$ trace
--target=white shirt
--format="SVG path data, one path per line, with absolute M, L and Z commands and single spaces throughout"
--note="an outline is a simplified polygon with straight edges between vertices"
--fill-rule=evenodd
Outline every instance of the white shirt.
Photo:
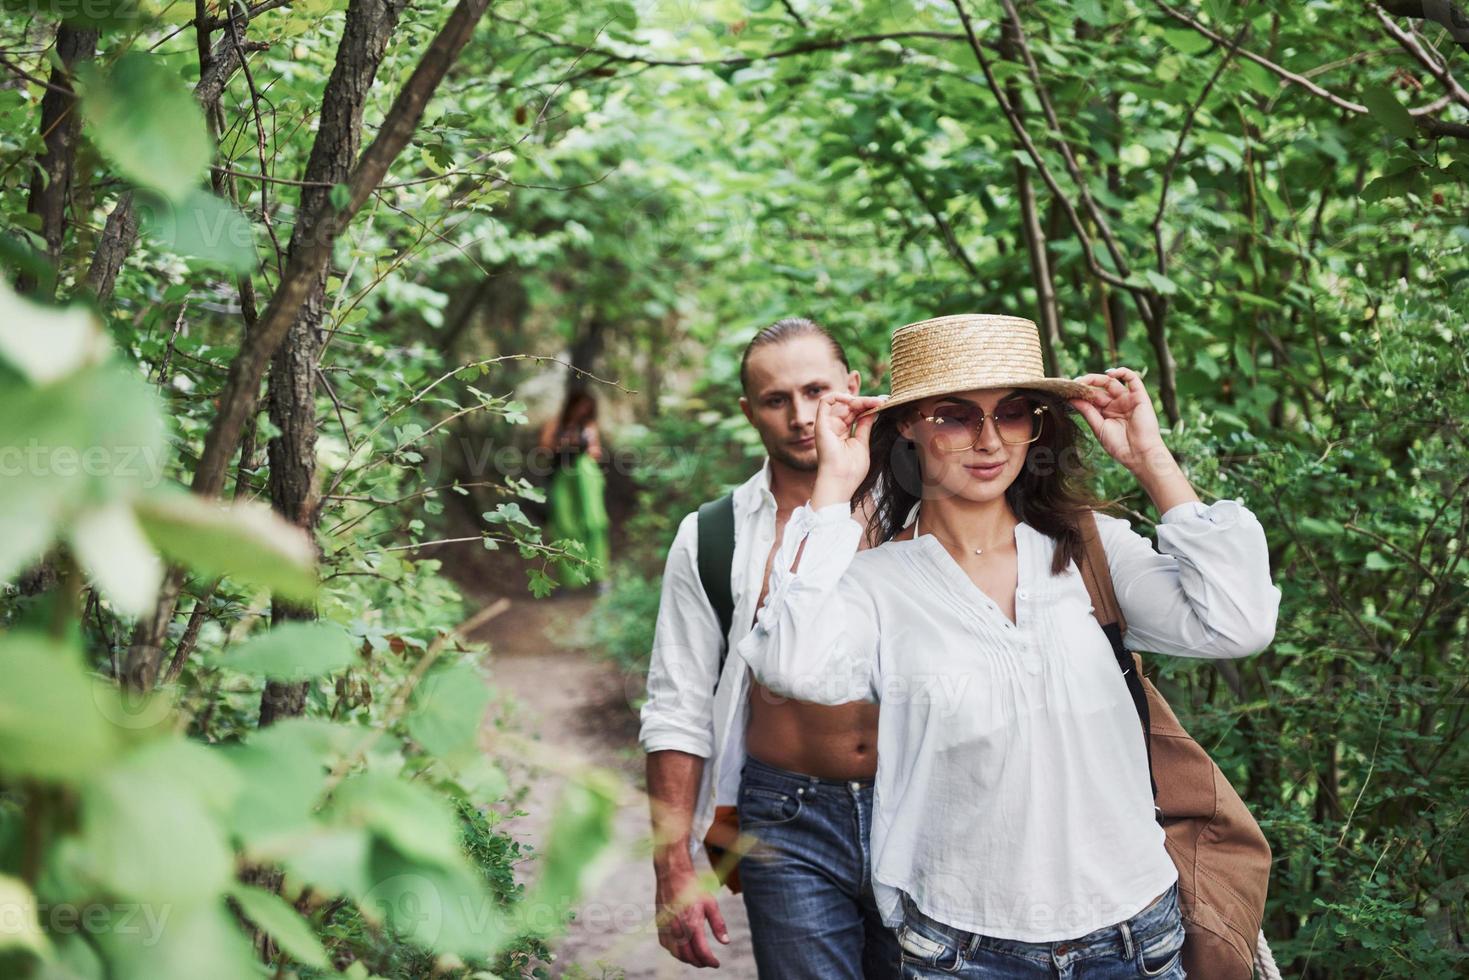
M 690 850 L 696 852 L 713 820 L 715 805 L 735 805 L 745 753 L 745 730 L 748 713 L 749 670 L 734 650 L 751 627 L 764 579 L 766 560 L 775 538 L 777 504 L 770 486 L 770 465 L 768 457 L 761 469 L 733 491 L 735 546 L 730 578 L 734 608 L 728 640 L 730 653 L 720 676 L 719 659 L 722 639 L 718 621 L 702 586 L 697 567 L 697 511 L 683 517 L 666 559 L 647 681 L 647 699 L 641 711 L 640 745 L 644 751 L 677 750 L 706 759 L 692 820 Z
M 930 533 L 857 553 L 862 528 L 842 502 L 815 511 L 805 504 L 791 515 L 756 625 L 736 649 L 760 681 L 779 694 L 830 705 L 854 700 L 881 701 L 872 840 L 874 890 L 886 924 L 901 923 L 900 889 L 927 915 L 962 930 L 1030 943 L 1070 939 L 1131 917 L 1178 878 L 1153 811 L 1145 745 L 1135 708 L 1074 561 L 1060 577 L 1049 575 L 1055 540 L 1023 522 L 1014 530 L 1018 565 L 1015 624 L 1010 621 Z M 1180 504 L 1162 515 L 1157 533 L 1161 554 L 1125 520 L 1098 513 L 1098 527 L 1132 649 L 1200 658 L 1240 658 L 1260 651 L 1273 639 L 1280 590 L 1271 583 L 1265 535 L 1257 518 L 1238 501 Z M 788 571 L 803 538 L 807 542 L 797 573 Z

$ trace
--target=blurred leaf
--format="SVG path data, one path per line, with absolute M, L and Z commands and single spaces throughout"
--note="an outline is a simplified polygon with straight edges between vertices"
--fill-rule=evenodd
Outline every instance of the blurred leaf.
M 254 886 L 237 885 L 231 892 L 232 897 L 238 902 L 244 914 L 257 926 L 272 937 L 286 954 L 304 965 L 325 970 L 331 967 L 326 951 L 311 927 L 293 907 L 276 894 Z
M 233 272 L 249 272 L 255 268 L 257 261 L 253 226 L 246 216 L 223 200 L 204 189 L 192 188 L 185 194 L 170 199 L 139 192 L 134 199 L 141 228 L 151 237 L 178 254 L 208 261 Z
M 130 616 L 140 616 L 152 610 L 164 573 L 163 565 L 144 534 L 131 508 L 119 500 L 79 514 L 68 537 L 82 566 L 120 613 Z
M 261 970 L 251 947 L 220 898 L 200 904 L 147 902 L 100 906 L 112 912 L 113 921 L 103 921 L 93 932 L 108 961 L 110 980 L 261 980 Z
M 104 74 L 89 63 L 84 66 L 81 106 L 88 136 L 115 167 L 130 180 L 179 203 L 189 199 L 209 164 L 213 151 L 200 107 L 177 74 L 164 66 L 163 57 L 134 48 L 124 53 Z
M 205 575 L 228 575 L 294 601 L 307 602 L 313 598 L 317 585 L 314 567 L 315 550 L 308 536 L 298 527 L 283 520 L 264 505 L 238 501 L 228 507 L 181 490 L 150 495 L 135 504 L 137 514 L 149 539 L 167 556 Z
M 0 356 L 18 368 L 36 384 L 53 382 L 86 366 L 103 361 L 111 352 L 111 343 L 95 313 L 84 305 L 73 305 L 65 308 L 43 305 L 16 294 L 8 283 L 0 278 Z
M 227 650 L 216 662 L 220 666 L 243 673 L 264 676 L 274 680 L 300 680 L 334 673 L 358 662 L 355 640 L 338 625 L 324 622 L 287 622 L 274 627 Z
M 408 783 L 384 773 L 368 772 L 348 777 L 335 789 L 327 817 L 336 825 L 367 827 L 407 857 L 454 868 L 461 861 L 458 822 L 444 801 L 420 785 Z
M 117 750 L 117 739 L 94 681 L 81 667 L 77 653 L 36 634 L 14 633 L 0 638 L 0 698 L 0 772 L 8 776 L 72 782 L 106 767 Z
M 41 555 L 60 525 L 84 509 L 127 498 L 161 479 L 164 441 L 163 415 L 155 392 L 129 369 L 109 364 L 84 369 L 58 382 L 37 388 L 0 384 L 0 538 L 0 581 L 7 580 L 25 564 Z
M 406 720 L 409 734 L 429 752 L 447 760 L 478 755 L 478 737 L 490 697 L 485 681 L 471 665 L 461 663 L 439 668 L 428 673 L 414 691 L 411 711 Z
M 87 872 L 119 895 L 145 901 L 199 904 L 220 895 L 233 879 L 234 860 L 217 816 L 229 808 L 239 787 L 238 779 L 217 752 L 176 738 L 162 744 L 148 744 L 121 759 L 82 791 L 81 851 Z
M 28 950 L 46 959 L 51 953 L 51 945 L 46 935 L 41 929 L 36 898 L 23 880 L 0 873 L 0 925 L 0 950 L 19 948 Z

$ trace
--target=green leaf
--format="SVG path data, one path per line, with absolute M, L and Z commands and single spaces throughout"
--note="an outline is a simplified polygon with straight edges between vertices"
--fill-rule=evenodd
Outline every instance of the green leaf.
M 131 508 L 120 500 L 80 514 L 68 535 L 72 548 L 83 567 L 118 611 L 125 615 L 140 616 L 152 609 L 164 574 L 163 565 L 144 534 Z
M 251 947 L 220 898 L 203 904 L 166 903 L 150 900 L 130 904 L 97 904 L 99 908 L 111 910 L 116 919 L 87 926 L 106 956 L 109 980 L 260 980 L 262 974 Z
M 82 73 L 83 84 L 81 106 L 88 136 L 108 160 L 127 178 L 176 202 L 186 201 L 204 176 L 213 152 L 200 107 L 177 74 L 164 66 L 163 57 L 135 48 L 124 53 L 105 74 L 93 69 Z
M 1414 138 L 1418 133 L 1412 117 L 1388 87 L 1378 85 L 1367 88 L 1362 95 L 1362 101 L 1368 108 L 1372 117 L 1391 133 L 1401 138 Z
M 282 950 L 301 964 L 323 970 L 330 969 L 330 963 L 325 949 L 313 930 L 294 908 L 275 893 L 253 886 L 237 885 L 231 892 L 231 896 L 238 902 L 245 916 L 276 940 Z
M 233 879 L 234 856 L 226 841 L 220 818 L 232 802 L 240 782 L 219 753 L 176 737 L 161 745 L 147 745 L 119 761 L 82 790 L 81 863 L 91 875 L 118 894 L 148 902 L 201 903 L 221 894 Z
M 370 856 L 373 838 L 365 829 L 358 827 L 317 828 L 310 833 L 296 835 L 291 842 L 292 846 L 280 853 L 280 860 L 289 875 L 328 894 L 361 897 L 371 889 Z
M 309 602 L 316 592 L 315 553 L 311 540 L 300 528 L 285 521 L 263 505 L 240 501 L 228 506 L 180 490 L 153 494 L 136 502 L 135 510 L 147 536 L 162 553 L 198 572 L 209 575 L 228 575 L 297 602 Z
M 264 676 L 274 680 L 301 680 L 337 672 L 358 662 L 355 642 L 339 625 L 322 622 L 289 622 L 274 627 L 226 651 L 216 662 L 220 666 L 244 673 Z
M 478 736 L 490 698 L 489 690 L 480 674 L 470 664 L 456 664 L 429 672 L 414 691 L 411 711 L 406 720 L 409 734 L 430 753 L 452 762 L 456 758 L 478 755 Z
M 418 785 L 408 783 L 384 773 L 370 771 L 346 778 L 336 789 L 329 808 L 329 818 L 334 825 L 366 827 L 407 857 L 452 868 L 462 860 L 457 819 L 444 800 Z
M 1373 571 L 1386 571 L 1391 570 L 1397 567 L 1396 563 L 1391 560 L 1380 552 L 1374 550 L 1366 555 L 1364 564 L 1367 569 Z
M 0 278 L 0 357 L 9 362 L 36 384 L 53 382 L 88 365 L 99 363 L 109 355 L 112 345 L 95 313 L 81 304 L 60 308 L 36 303 L 15 293 L 8 283 Z
M 343 183 L 333 184 L 329 192 L 329 202 L 336 211 L 345 211 L 350 204 L 351 195 L 349 186 Z
M 358 904 L 365 917 L 386 922 L 396 934 L 419 946 L 479 959 L 491 957 L 510 936 L 503 913 L 483 882 L 462 863 L 452 867 L 426 865 L 409 860 L 390 847 L 379 845 L 372 854 L 371 873 L 374 886 Z M 557 927 L 557 916 L 546 911 L 566 906 L 539 906 L 534 918 L 541 927 Z
M 28 950 L 43 958 L 49 958 L 52 952 L 49 940 L 40 925 L 36 898 L 25 882 L 18 878 L 0 874 L 0 909 L 4 914 L 0 916 L 0 951 L 19 948 Z
M 1146 280 L 1155 291 L 1161 295 L 1175 295 L 1178 290 L 1177 284 L 1170 278 L 1152 269 L 1146 269 L 1143 274 Z
M 0 384 L 0 452 L 7 468 L 0 480 L 0 582 L 43 553 L 58 529 L 82 511 L 132 496 L 163 477 L 164 419 L 155 391 L 130 370 L 112 363 L 84 369 L 44 388 Z
M 1191 29 L 1179 28 L 1166 28 L 1162 31 L 1165 42 L 1187 56 L 1197 54 L 1211 47 L 1213 43 L 1210 39 Z
M 139 192 L 134 199 L 141 227 L 148 235 L 178 254 L 205 260 L 235 272 L 249 272 L 255 268 L 257 261 L 253 226 L 244 215 L 219 197 L 203 189 L 193 188 L 179 198 L 172 200 Z
M 104 689 L 83 670 L 76 652 L 35 634 L 13 633 L 0 639 L 0 740 L 0 772 L 7 776 L 72 782 L 106 767 L 118 749 L 117 733 L 109 719 Z
M 612 819 L 617 809 L 618 790 L 616 780 L 608 774 L 591 769 L 578 781 L 569 782 L 561 794 L 543 851 L 536 885 L 520 908 L 526 909 L 572 907 L 579 895 L 585 873 L 611 841 Z M 522 926 L 533 931 L 537 922 L 522 920 Z

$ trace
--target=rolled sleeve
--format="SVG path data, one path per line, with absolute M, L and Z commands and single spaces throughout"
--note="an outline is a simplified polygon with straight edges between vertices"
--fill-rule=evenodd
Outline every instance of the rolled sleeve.
M 1195 501 L 1175 505 L 1161 516 L 1157 529 L 1157 550 L 1125 520 L 1099 514 L 1098 523 L 1119 603 L 1127 622 L 1126 645 L 1131 649 L 1198 658 L 1241 658 L 1260 652 L 1273 640 L 1281 593 L 1271 580 L 1268 546 L 1260 520 L 1239 500 L 1222 499 L 1208 505 Z
M 675 750 L 709 759 L 714 749 L 713 700 L 718 679 L 721 649 L 725 640 L 716 615 L 704 591 L 696 566 L 697 516 L 693 512 L 682 520 L 666 560 L 647 679 L 647 699 L 640 713 L 639 743 L 644 752 Z

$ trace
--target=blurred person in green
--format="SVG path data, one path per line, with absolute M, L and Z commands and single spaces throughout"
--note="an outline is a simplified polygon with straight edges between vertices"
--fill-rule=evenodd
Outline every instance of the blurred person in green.
M 597 403 L 589 393 L 577 390 L 568 396 L 558 416 L 548 420 L 542 428 L 538 444 L 541 451 L 551 455 L 554 467 L 548 495 L 549 518 L 546 530 L 547 540 L 572 539 L 585 545 L 587 557 L 597 563 L 590 568 L 559 559 L 552 563 L 558 580 L 575 586 L 595 581 L 599 593 L 606 591 L 609 554 L 608 517 L 604 501 L 605 479 L 600 467 L 602 455 L 597 418 Z

